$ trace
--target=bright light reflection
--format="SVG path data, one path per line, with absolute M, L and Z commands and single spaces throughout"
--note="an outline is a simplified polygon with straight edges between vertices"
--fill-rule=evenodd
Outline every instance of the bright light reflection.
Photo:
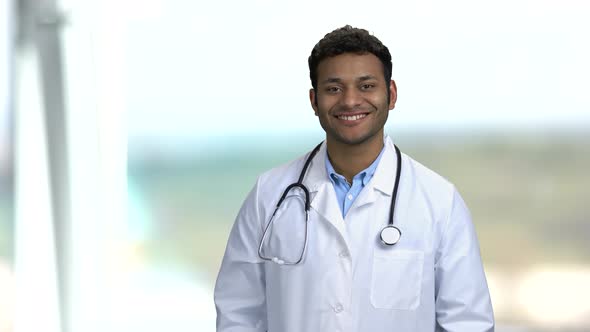
M 506 315 L 510 310 L 509 306 L 511 302 L 509 298 L 509 292 L 507 292 L 510 282 L 505 276 L 494 268 L 486 268 L 486 277 L 495 315 L 497 317 Z
M 13 331 L 13 312 L 14 278 L 11 270 L 9 266 L 0 259 L 0 328 L 0 332 L 6 332 Z
M 562 327 L 567 326 L 582 326 L 589 323 L 590 311 L 590 269 L 577 267 L 567 268 L 544 267 L 535 269 L 522 277 L 518 291 L 518 298 L 520 305 L 533 322 L 542 324 Z

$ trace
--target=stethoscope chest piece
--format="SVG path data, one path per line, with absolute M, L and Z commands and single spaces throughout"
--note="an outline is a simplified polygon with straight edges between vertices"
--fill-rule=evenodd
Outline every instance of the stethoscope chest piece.
M 394 245 L 398 242 L 401 237 L 401 232 L 397 227 L 390 225 L 389 225 L 382 229 L 382 230 L 380 234 L 380 238 L 383 244 L 391 246 Z

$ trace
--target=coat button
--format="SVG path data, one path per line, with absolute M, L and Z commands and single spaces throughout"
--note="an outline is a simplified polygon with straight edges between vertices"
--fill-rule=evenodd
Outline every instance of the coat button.
M 339 257 L 341 258 L 345 258 L 349 257 L 349 255 L 347 251 L 343 251 L 339 253 Z
M 336 304 L 333 308 L 333 309 L 335 313 L 341 313 L 344 309 L 343 305 L 340 303 Z

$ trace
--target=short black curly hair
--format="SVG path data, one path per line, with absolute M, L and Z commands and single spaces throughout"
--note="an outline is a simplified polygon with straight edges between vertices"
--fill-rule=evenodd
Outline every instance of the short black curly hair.
M 357 28 L 347 25 L 327 34 L 315 45 L 308 59 L 308 63 L 310 72 L 310 77 L 313 89 L 317 91 L 317 71 L 319 63 L 324 59 L 346 53 L 353 53 L 362 54 L 371 53 L 378 57 L 383 65 L 383 71 L 387 89 L 389 95 L 389 83 L 391 79 L 392 71 L 392 60 L 391 55 L 388 49 L 381 41 L 364 29 Z

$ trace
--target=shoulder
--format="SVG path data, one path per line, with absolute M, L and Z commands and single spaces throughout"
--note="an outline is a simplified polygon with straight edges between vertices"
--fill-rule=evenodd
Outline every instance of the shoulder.
M 277 166 L 265 171 L 259 175 L 259 183 L 265 185 L 272 185 L 283 180 L 292 179 L 291 183 L 292 182 L 296 181 L 299 174 L 299 172 L 302 168 L 305 161 L 306 154 L 295 159 Z
M 256 186 L 259 193 L 259 195 L 272 198 L 272 202 L 276 196 L 276 200 L 278 200 L 284 189 L 289 185 L 297 181 L 309 152 L 299 157 L 286 163 L 279 165 L 268 170 L 259 175 Z
M 402 177 L 407 182 L 404 184 L 412 189 L 413 193 L 426 200 L 428 206 L 439 214 L 448 215 L 453 204 L 453 201 L 458 193 L 453 183 L 429 168 L 405 154 L 403 154 L 404 165 L 401 172 L 407 169 L 406 176 Z
M 438 232 L 442 237 L 445 229 L 465 228 L 467 230 L 473 228 L 470 212 L 468 207 L 455 185 L 445 178 L 408 156 L 405 156 L 405 164 L 410 174 L 408 184 L 410 185 L 413 197 L 419 201 L 422 207 L 428 211 L 437 226 Z
M 455 189 L 454 185 L 447 179 L 411 157 L 403 153 L 404 166 L 408 168 L 410 174 L 417 183 L 419 185 L 423 186 L 436 193 L 445 194 L 443 193 L 452 194 Z
M 296 159 L 268 170 L 259 175 L 253 187 L 248 194 L 243 202 L 235 222 L 236 225 L 241 225 L 247 229 L 262 229 L 263 222 L 268 219 L 268 215 L 272 212 L 286 187 L 290 184 L 297 181 L 301 169 L 305 160 L 305 156 Z

